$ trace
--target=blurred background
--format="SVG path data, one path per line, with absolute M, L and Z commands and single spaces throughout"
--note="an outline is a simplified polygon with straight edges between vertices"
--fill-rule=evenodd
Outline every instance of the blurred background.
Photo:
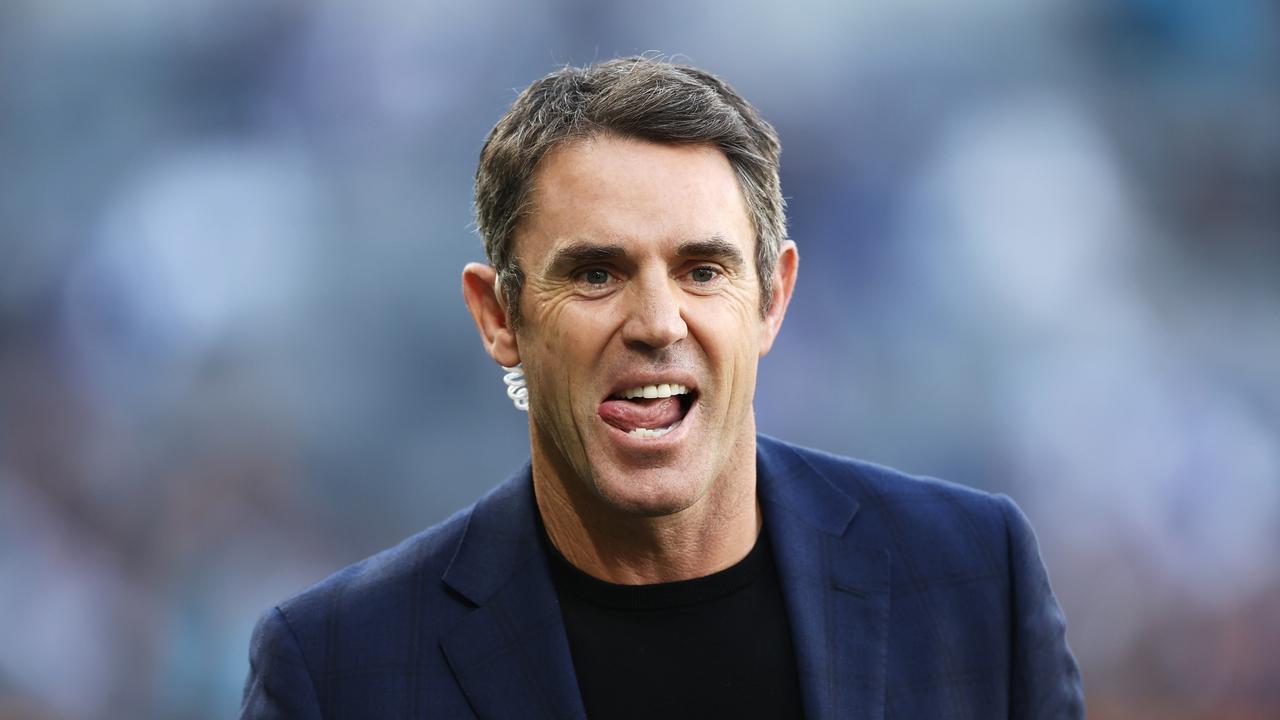
M 254 618 L 283 597 L 452 513 L 518 468 L 528 454 L 525 416 L 512 409 L 460 300 L 460 266 L 483 255 L 471 225 L 471 180 L 482 139 L 521 87 L 557 66 L 657 50 L 725 76 L 777 126 L 783 141 L 783 186 L 803 260 L 800 284 L 779 344 L 763 364 L 756 408 L 763 432 L 1013 496 L 1032 519 L 1068 621 L 1094 718 L 1280 718 L 1280 133 L 1280 7 L 1268 0 L 1044 0 L 742 3 L 444 2 L 277 0 L 4 0 L 0 5 L 0 718 L 222 718 L 236 715 Z

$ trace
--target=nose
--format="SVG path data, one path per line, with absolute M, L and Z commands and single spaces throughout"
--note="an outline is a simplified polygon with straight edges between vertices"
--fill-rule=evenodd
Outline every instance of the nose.
M 627 317 L 622 329 L 623 340 L 630 347 L 637 349 L 662 349 L 673 345 L 687 336 L 688 329 L 682 314 L 681 299 L 678 288 L 673 287 L 673 282 L 664 275 L 653 277 L 637 277 L 628 291 Z

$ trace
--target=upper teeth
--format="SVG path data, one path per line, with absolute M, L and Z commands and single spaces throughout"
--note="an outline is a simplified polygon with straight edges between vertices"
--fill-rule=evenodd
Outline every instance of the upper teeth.
M 664 398 L 676 395 L 689 394 L 689 389 L 681 384 L 669 383 L 664 384 L 648 385 L 632 388 L 623 391 L 619 394 L 625 399 L 640 398 Z

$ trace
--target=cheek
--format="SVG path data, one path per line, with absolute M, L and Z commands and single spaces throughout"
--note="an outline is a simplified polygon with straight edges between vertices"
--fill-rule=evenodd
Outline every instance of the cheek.
M 589 387 L 593 372 L 601 363 L 604 347 L 610 337 L 607 312 L 587 311 L 576 306 L 565 306 L 541 318 L 537 326 L 527 326 L 521 339 L 523 345 L 533 351 L 529 356 L 537 356 L 538 376 L 544 392 L 556 393 L 555 404 L 564 407 L 577 404 L 580 389 Z
M 581 302 L 563 307 L 556 315 L 553 324 L 549 325 L 550 332 L 544 334 L 548 340 L 548 350 L 566 358 L 570 356 L 580 359 L 584 356 L 591 358 L 593 364 L 608 341 L 616 324 L 615 317 L 615 310 L 606 303 L 593 303 Z
M 693 307 L 685 316 L 692 332 L 699 338 L 701 346 L 711 362 L 716 365 L 732 364 L 738 366 L 747 363 L 753 364 L 758 360 L 761 340 L 762 324 L 757 308 L 744 306 L 737 302 Z
M 562 303 L 537 302 L 532 304 L 531 310 L 537 314 L 526 314 L 524 324 L 520 330 L 519 337 L 521 346 L 530 350 L 541 356 L 543 362 L 551 363 L 549 371 L 554 367 L 557 357 L 566 346 L 572 342 L 572 334 L 575 323 L 570 313 L 566 313 Z

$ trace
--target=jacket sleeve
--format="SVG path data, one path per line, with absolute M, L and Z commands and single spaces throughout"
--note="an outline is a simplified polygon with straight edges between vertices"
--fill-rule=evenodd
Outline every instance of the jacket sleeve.
M 1026 518 L 1012 500 L 1003 495 L 998 498 L 1002 506 L 1007 536 L 1011 580 L 1012 640 L 1012 665 L 1010 683 L 1010 717 L 1017 720 L 1082 719 L 1085 713 L 1080 671 L 1066 641 L 1065 617 L 1051 589 L 1047 572 L 1040 555 L 1036 538 Z
M 250 650 L 250 671 L 246 682 L 240 716 L 240 720 L 312 719 L 319 720 L 321 716 L 316 691 L 297 640 L 286 618 L 278 608 L 273 608 L 260 618 L 253 632 Z

